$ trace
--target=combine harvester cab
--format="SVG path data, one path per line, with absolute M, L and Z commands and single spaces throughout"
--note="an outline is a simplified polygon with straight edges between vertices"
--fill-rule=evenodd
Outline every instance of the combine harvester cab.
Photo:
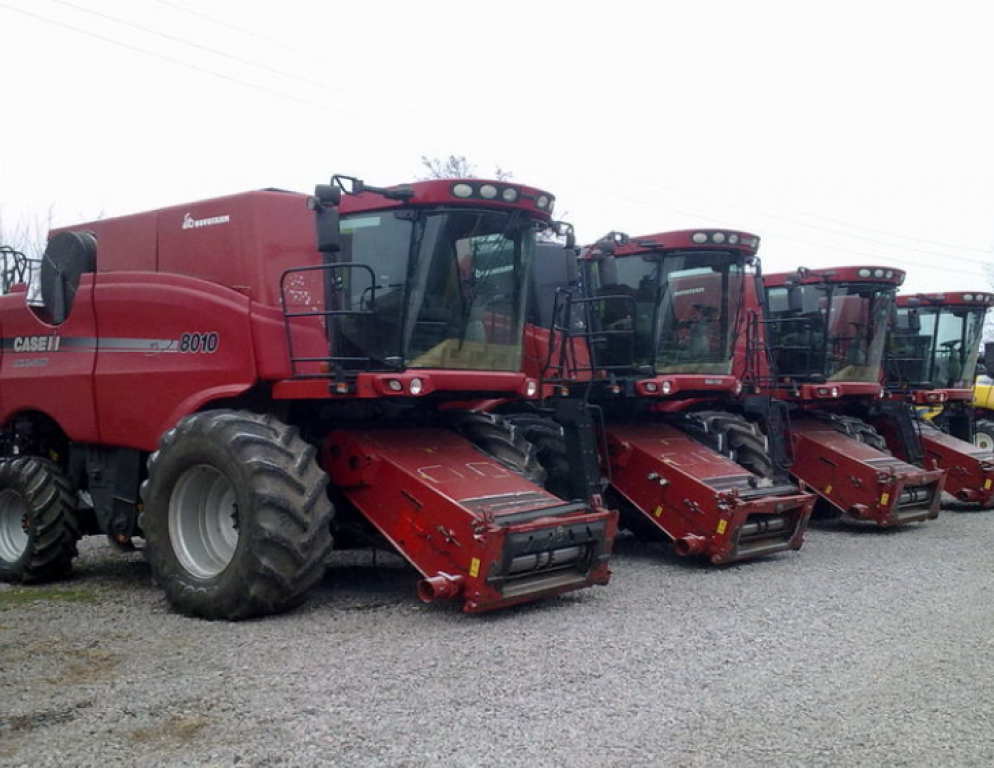
M 903 271 L 877 267 L 846 267 L 814 271 L 802 268 L 796 272 L 764 276 L 766 346 L 757 349 L 750 359 L 759 383 L 767 391 L 790 405 L 789 433 L 794 455 L 792 472 L 801 484 L 819 494 L 835 514 L 888 527 L 937 517 L 944 480 L 943 470 L 920 468 L 891 454 L 884 436 L 873 424 L 886 423 L 888 433 L 903 442 L 902 456 L 915 456 L 920 448 L 910 414 L 902 404 L 884 400 L 880 374 L 895 291 L 905 277 Z
M 479 398 L 538 399 L 540 385 L 522 371 L 525 300 L 521 285 L 535 255 L 536 231 L 551 225 L 552 195 L 528 186 L 481 180 L 445 180 L 382 188 L 339 175 L 310 196 L 273 190 L 253 192 L 68 228 L 53 234 L 42 266 L 40 300 L 14 275 L 0 300 L 0 421 L 6 458 L 0 465 L 0 579 L 27 583 L 67 574 L 80 534 L 104 533 L 124 548 L 143 537 L 154 577 L 178 611 L 208 618 L 238 619 L 292 608 L 321 576 L 333 541 L 387 541 L 421 573 L 420 598 L 461 600 L 466 611 L 480 612 L 607 582 L 617 514 L 604 509 L 599 497 L 567 502 L 545 491 L 533 448 L 510 423 L 492 415 L 466 411 Z
M 553 260 L 536 272 L 534 305 L 546 316 L 532 318 L 550 328 L 532 358 L 540 359 L 546 388 L 585 398 L 602 411 L 604 428 L 601 459 L 612 505 L 616 501 L 629 528 L 642 535 L 671 539 L 678 554 L 700 556 L 718 565 L 800 548 L 815 498 L 799 491 L 786 474 L 784 454 L 767 440 L 759 424 L 771 416 L 771 402 L 765 397 L 741 398 L 742 382 L 731 374 L 736 340 L 745 331 L 744 292 L 754 263 L 759 238 L 744 233 L 707 230 L 674 232 L 634 238 L 614 233 L 580 252 L 579 271 L 567 262 L 557 269 Z
M 902 441 L 887 437 L 896 455 L 931 469 L 946 470 L 945 490 L 958 500 L 990 507 L 994 502 L 994 448 L 988 436 L 986 424 L 977 430 L 973 400 L 976 371 L 986 313 L 994 299 L 994 294 L 969 292 L 899 295 L 887 347 L 886 388 L 889 399 L 904 403 L 916 414 L 923 452 L 921 457 L 909 457 L 902 452 Z M 887 422 L 877 425 L 886 436 Z

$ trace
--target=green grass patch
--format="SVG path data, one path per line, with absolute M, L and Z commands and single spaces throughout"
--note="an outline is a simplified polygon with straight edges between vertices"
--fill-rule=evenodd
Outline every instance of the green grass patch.
M 39 586 L 35 587 L 18 587 L 10 589 L 0 590 L 0 611 L 12 609 L 35 603 L 54 602 L 87 603 L 96 603 L 100 599 L 94 590 L 82 587 L 54 587 Z

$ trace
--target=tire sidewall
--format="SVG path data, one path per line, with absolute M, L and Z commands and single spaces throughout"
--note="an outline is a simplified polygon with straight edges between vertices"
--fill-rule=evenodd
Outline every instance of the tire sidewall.
M 974 434 L 974 445 L 980 448 L 990 450 L 994 447 L 994 424 L 980 422 L 975 425 Z M 982 434 L 986 439 L 986 446 L 977 441 Z
M 205 436 L 199 428 L 195 434 L 183 436 L 182 448 L 163 451 L 158 459 L 146 489 L 144 530 L 149 560 L 155 578 L 170 599 L 184 603 L 195 596 L 202 600 L 212 594 L 211 600 L 228 601 L 227 594 L 237 593 L 244 576 L 243 571 L 256 519 L 254 506 L 255 496 L 251 478 L 243 462 L 223 445 Z M 220 473 L 230 484 L 235 495 L 238 514 L 238 540 L 230 562 L 219 574 L 205 579 L 192 573 L 181 563 L 173 546 L 169 516 L 170 502 L 179 479 L 187 470 L 204 464 Z
M 29 522 L 28 539 L 27 545 L 18 560 L 10 561 L 0 559 L 0 582 L 18 582 L 22 579 L 36 544 L 37 526 L 33 524 L 35 515 L 35 511 L 27 492 L 23 470 L 25 459 L 0 461 L 0 492 L 7 490 L 12 490 L 24 501 Z

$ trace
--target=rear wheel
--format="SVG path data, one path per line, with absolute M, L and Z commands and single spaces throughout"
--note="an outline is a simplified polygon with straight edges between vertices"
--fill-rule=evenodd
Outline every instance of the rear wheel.
M 731 459 L 747 470 L 763 478 L 771 478 L 773 474 L 773 466 L 769 455 L 767 439 L 755 424 L 734 413 L 721 411 L 698 411 L 683 414 L 683 420 L 676 425 L 696 441 Z
M 28 583 L 59 579 L 69 575 L 73 558 L 77 555 L 76 544 L 81 535 L 74 508 L 75 498 L 71 482 L 59 466 L 45 459 L 26 457 L 3 461 L 0 465 L 0 582 Z
M 974 433 L 974 444 L 979 448 L 986 451 L 994 452 L 994 421 L 985 420 L 981 420 L 976 423 Z
M 331 548 L 330 522 L 334 511 L 326 491 L 327 477 L 316 463 L 316 450 L 300 438 L 297 430 L 271 416 L 232 411 L 211 411 L 189 416 L 162 437 L 159 450 L 148 459 L 149 477 L 142 490 L 145 507 L 140 523 L 146 538 L 146 554 L 154 575 L 172 605 L 184 614 L 206 618 L 234 620 L 280 612 L 297 604 L 324 573 L 324 561 Z
M 489 456 L 521 475 L 534 484 L 545 487 L 546 473 L 536 456 L 536 449 L 525 437 L 522 431 L 504 417 L 492 413 L 477 411 L 466 411 L 453 414 L 450 424 L 452 428 Z

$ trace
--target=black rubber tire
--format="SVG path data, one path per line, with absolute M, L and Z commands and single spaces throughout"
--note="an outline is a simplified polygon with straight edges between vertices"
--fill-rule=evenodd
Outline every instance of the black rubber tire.
M 535 455 L 546 475 L 544 486 L 547 491 L 565 500 L 572 500 L 569 463 L 562 426 L 551 418 L 537 414 L 522 413 L 520 414 L 505 414 L 504 418 L 514 426 L 535 449 Z
M 974 444 L 979 447 L 994 446 L 994 421 L 986 420 L 980 420 L 976 422 L 974 429 Z M 977 440 L 979 435 L 981 440 L 986 440 L 986 443 Z
M 773 466 L 769 455 L 767 439 L 755 424 L 734 413 L 722 411 L 696 411 L 683 414 L 680 421 L 674 422 L 674 426 L 678 427 L 699 443 L 734 461 L 760 478 L 773 478 Z
M 27 538 L 22 553 L 15 558 L 13 551 L 5 554 L 6 547 L 0 549 L 0 581 L 26 584 L 61 579 L 70 575 L 73 560 L 76 556 L 80 530 L 75 511 L 75 493 L 71 482 L 60 466 L 45 459 L 29 457 L 0 461 L 0 504 L 13 502 L 24 506 L 23 523 Z
M 148 478 L 142 488 L 144 507 L 140 522 L 146 541 L 146 554 L 154 577 L 175 609 L 185 614 L 210 619 L 236 620 L 282 612 L 302 602 L 308 590 L 322 578 L 332 541 L 330 525 L 335 511 L 327 492 L 328 475 L 316 463 L 316 449 L 301 438 L 297 430 L 272 416 L 238 411 L 207 411 L 187 417 L 162 437 L 159 448 L 148 460 Z M 194 509 L 203 514 L 211 499 L 193 499 L 198 503 L 181 505 L 198 472 L 226 481 L 231 499 L 232 527 L 237 538 L 228 561 L 213 571 L 197 573 L 189 554 L 178 553 L 176 541 L 198 543 L 188 521 L 176 519 Z
M 858 418 L 850 416 L 835 416 L 832 423 L 842 432 L 851 436 L 867 446 L 886 454 L 891 455 L 891 451 L 887 446 L 885 438 L 870 424 Z
M 505 418 L 493 413 L 478 411 L 460 411 L 449 415 L 449 426 L 468 440 L 483 452 L 505 466 L 521 475 L 534 484 L 545 487 L 546 473 L 538 460 L 536 449 L 524 436 L 521 431 Z

